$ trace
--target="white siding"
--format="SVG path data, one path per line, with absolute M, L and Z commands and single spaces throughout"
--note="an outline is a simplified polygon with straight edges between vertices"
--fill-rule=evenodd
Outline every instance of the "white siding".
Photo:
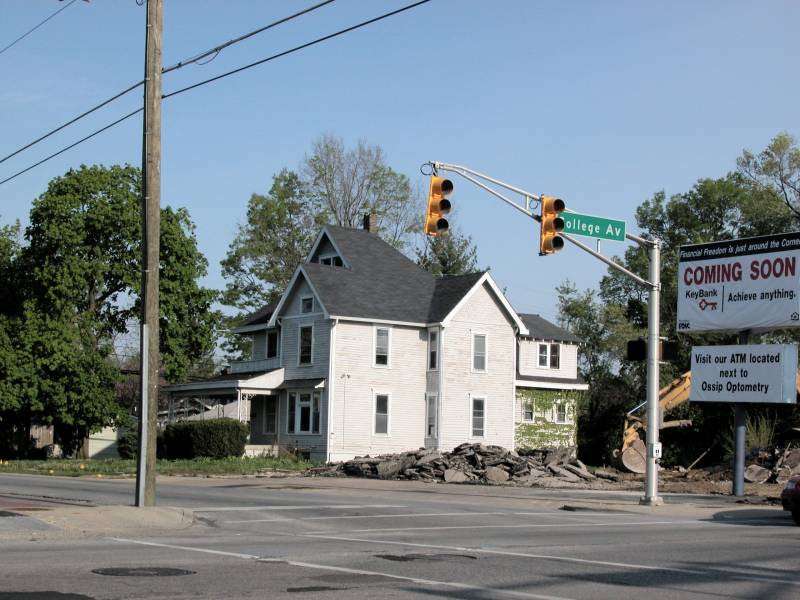
M 335 386 L 331 452 L 333 460 L 341 460 L 358 455 L 397 452 L 422 447 L 425 441 L 425 395 L 427 384 L 426 356 L 427 346 L 427 329 L 392 325 L 390 355 L 390 368 L 374 366 L 374 326 L 370 323 L 340 321 L 336 327 Z M 374 397 L 376 393 L 390 394 L 389 435 L 374 434 Z
M 553 343 L 535 340 L 519 339 L 519 367 L 520 375 L 528 377 L 556 377 L 574 380 L 577 376 L 578 345 L 560 343 L 560 367 L 557 369 L 538 367 L 538 348 L 540 343 Z
M 484 285 L 476 290 L 454 317 L 449 327 L 445 329 L 441 359 L 444 379 L 440 413 L 440 448 L 450 449 L 466 441 L 482 442 L 512 448 L 514 443 L 514 364 L 516 348 L 515 332 L 508 316 L 488 286 Z M 485 373 L 477 373 L 472 371 L 472 333 L 482 333 L 487 335 L 487 369 Z M 471 397 L 485 398 L 485 435 L 481 438 L 472 438 L 471 433 Z

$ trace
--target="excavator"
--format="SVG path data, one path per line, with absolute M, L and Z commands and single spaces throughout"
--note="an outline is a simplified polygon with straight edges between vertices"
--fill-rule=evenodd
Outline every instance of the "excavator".
M 638 432 L 647 428 L 646 416 L 639 417 L 634 414 L 646 406 L 646 402 L 637 406 L 626 414 L 623 433 L 623 441 L 621 450 L 615 451 L 615 455 L 620 461 L 623 467 L 632 473 L 645 473 L 646 467 L 646 446 Z M 662 416 L 689 399 L 691 384 L 691 372 L 687 371 L 659 391 L 659 409 Z M 672 427 L 682 427 L 691 426 L 691 420 L 662 421 L 661 429 Z M 800 372 L 796 379 L 796 387 L 800 396 Z

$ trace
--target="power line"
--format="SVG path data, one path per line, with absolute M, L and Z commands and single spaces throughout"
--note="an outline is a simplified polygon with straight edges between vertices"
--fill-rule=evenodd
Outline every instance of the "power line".
M 315 5 L 261 27 L 255 30 L 226 42 L 192 57 L 181 61 L 162 70 L 162 75 L 174 71 L 191 64 L 199 64 L 198 61 L 212 55 L 216 56 L 223 50 L 228 47 L 274 27 L 311 12 L 335 1 L 336 0 L 326 0 Z M 144 80 L 140 80 L 114 95 L 20 148 L 0 159 L 0 165 L 20 153 L 98 110 L 144 84 Z
M 0 50 L 0 54 L 2 54 L 39 28 L 63 11 L 76 2 L 78 0 L 71 0 L 66 4 L 29 30 Z
M 166 99 L 249 69 L 345 34 L 427 3 L 432 0 L 419 0 L 419 1 L 341 30 L 268 57 L 177 90 L 168 94 L 162 95 L 162 99 Z M 109 129 L 138 113 L 143 111 L 143 108 L 139 108 L 66 147 L 54 153 L 32 165 L 0 181 L 0 186 L 76 146 Z

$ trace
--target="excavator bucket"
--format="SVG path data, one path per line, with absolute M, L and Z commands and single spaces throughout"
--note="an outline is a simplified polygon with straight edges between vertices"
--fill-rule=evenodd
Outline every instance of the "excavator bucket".
M 646 473 L 646 444 L 640 439 L 636 439 L 626 448 L 622 452 L 620 458 L 623 466 L 629 471 L 635 473 Z

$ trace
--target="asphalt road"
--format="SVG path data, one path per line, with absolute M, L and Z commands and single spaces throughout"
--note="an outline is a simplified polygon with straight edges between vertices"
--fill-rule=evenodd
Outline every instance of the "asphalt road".
M 800 528 L 793 526 L 787 514 L 773 507 L 744 507 L 716 498 L 674 498 L 674 503 L 655 509 L 638 508 L 635 495 L 354 480 L 297 480 L 209 479 L 160 480 L 158 490 L 160 503 L 192 508 L 199 523 L 190 529 L 149 536 L 133 535 L 67 540 L 0 542 L 0 599 L 221 598 L 322 598 L 326 599 L 433 598 L 483 599 L 506 598 L 712 598 L 800 598 L 800 569 L 797 550 Z M 89 504 L 131 504 L 133 485 L 131 481 L 4 476 L 0 476 L 0 496 Z M 563 505 L 580 506 L 583 510 L 562 510 Z

